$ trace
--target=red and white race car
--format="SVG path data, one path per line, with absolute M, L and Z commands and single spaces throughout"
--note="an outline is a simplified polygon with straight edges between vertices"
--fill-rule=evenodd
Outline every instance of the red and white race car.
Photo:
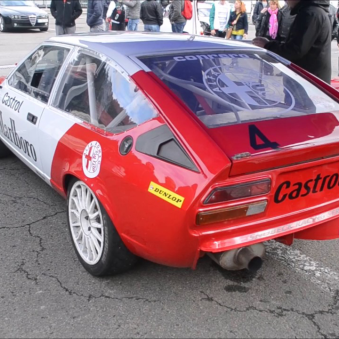
M 339 93 L 333 88 L 294 65 L 265 50 L 243 43 L 208 37 L 172 34 L 122 33 L 110 32 L 102 34 L 63 36 L 52 38 L 35 49 L 0 85 L 0 155 L 5 156 L 9 149 L 67 200 L 69 229 L 76 252 L 83 266 L 93 275 L 105 275 L 125 271 L 140 257 L 165 265 L 195 268 L 200 257 L 207 254 L 227 270 L 246 269 L 255 270 L 261 267 L 265 241 L 272 239 L 291 245 L 294 238 L 318 240 L 339 238 Z

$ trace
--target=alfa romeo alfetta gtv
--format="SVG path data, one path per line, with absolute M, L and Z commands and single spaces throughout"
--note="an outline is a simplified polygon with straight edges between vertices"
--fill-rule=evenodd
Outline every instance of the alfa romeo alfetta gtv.
M 2 82 L 0 90 L 0 117 L 1 157 L 11 151 L 58 192 L 67 199 L 69 229 L 76 253 L 84 267 L 93 275 L 105 275 L 125 271 L 140 257 L 162 264 L 177 267 L 195 267 L 200 257 L 207 254 L 226 269 L 258 269 L 262 262 L 265 241 L 273 239 L 291 246 L 294 238 L 320 240 L 339 238 L 339 93 L 325 83 L 276 55 L 247 44 L 214 38 L 172 34 L 111 33 L 53 37 L 38 47 Z

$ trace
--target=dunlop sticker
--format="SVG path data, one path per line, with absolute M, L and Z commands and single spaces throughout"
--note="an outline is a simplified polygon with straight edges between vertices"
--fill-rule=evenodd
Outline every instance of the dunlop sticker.
M 153 182 L 151 182 L 147 192 L 149 192 L 160 198 L 173 205 L 179 208 L 181 208 L 184 201 L 184 197 L 181 196 L 157 184 Z

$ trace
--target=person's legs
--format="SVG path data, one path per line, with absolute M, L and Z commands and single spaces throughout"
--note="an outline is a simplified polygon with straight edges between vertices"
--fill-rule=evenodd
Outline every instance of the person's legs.
M 76 26 L 71 26 L 73 27 L 66 27 L 65 30 L 65 34 L 75 34 L 76 30 Z
M 144 25 L 144 29 L 145 31 L 154 32 L 159 32 L 160 30 L 160 26 L 158 25 Z
M 59 35 L 63 35 L 65 34 L 64 27 L 60 26 L 61 25 L 56 25 L 55 28 L 56 33 L 57 37 Z
M 100 25 L 91 27 L 90 30 L 90 32 L 103 32 L 104 30 L 104 28 L 102 24 Z
M 182 22 L 184 23 L 173 23 L 172 26 L 172 32 L 177 33 L 183 33 L 184 28 L 186 24 L 186 22 Z
M 140 19 L 129 19 L 127 28 L 129 32 L 130 31 L 137 31 L 139 20 Z
M 243 36 L 241 35 L 236 35 L 235 38 L 236 36 L 235 40 L 242 40 L 243 38 Z

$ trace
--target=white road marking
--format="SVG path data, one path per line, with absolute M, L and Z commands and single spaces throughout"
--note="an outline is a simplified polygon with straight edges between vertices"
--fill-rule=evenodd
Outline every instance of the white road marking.
M 295 271 L 309 276 L 311 281 L 318 286 L 323 290 L 330 293 L 335 293 L 339 288 L 339 273 L 338 273 L 307 256 L 298 250 L 293 248 L 274 241 L 269 242 L 265 243 L 267 252 L 268 255 L 278 260 Z
M 0 66 L 0 70 L 1 69 L 13 68 L 17 66 L 15 65 L 2 65 L 4 66 Z

